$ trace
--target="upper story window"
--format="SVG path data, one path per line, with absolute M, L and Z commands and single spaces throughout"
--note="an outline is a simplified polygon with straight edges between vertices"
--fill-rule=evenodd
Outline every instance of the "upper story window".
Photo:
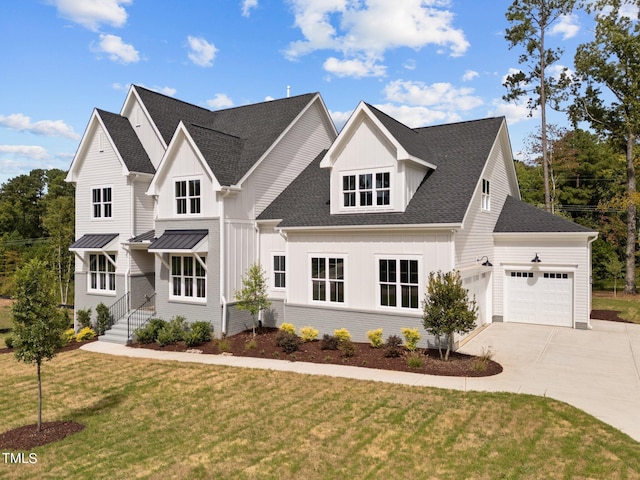
M 191 179 L 189 180 L 181 180 L 175 181 L 175 189 L 176 211 L 177 215 L 190 214 L 201 214 L 201 184 L 200 179 Z
M 106 255 L 108 254 L 89 254 L 89 291 L 104 293 L 115 293 L 116 289 L 115 272 L 115 262 L 116 256 L 112 254 Z
M 488 180 L 484 179 L 482 181 L 482 192 L 481 205 L 481 209 L 485 211 L 490 211 L 490 183 Z
M 380 172 L 367 172 L 342 175 L 342 187 L 343 207 L 384 207 L 390 205 L 390 172 L 386 171 Z
M 311 257 L 311 276 L 312 298 L 314 301 L 344 303 L 345 299 L 345 291 L 344 262 L 344 258 Z
M 417 309 L 419 305 L 419 273 L 418 260 L 412 259 L 379 259 L 378 270 L 379 277 L 380 305 L 384 307 L 399 307 L 404 308 Z
M 112 218 L 112 187 L 96 187 L 92 189 L 92 218 Z
M 273 255 L 273 272 L 274 276 L 273 283 L 273 288 L 278 289 L 282 289 L 286 288 L 286 257 L 283 255 Z

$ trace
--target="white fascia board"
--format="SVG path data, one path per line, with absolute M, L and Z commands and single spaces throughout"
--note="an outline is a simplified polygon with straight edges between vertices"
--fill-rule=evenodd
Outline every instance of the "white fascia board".
M 398 150 L 399 154 L 397 160 L 400 161 L 409 161 L 416 164 L 426 167 L 430 169 L 435 170 L 437 169 L 437 166 L 427 161 L 421 159 L 417 157 L 410 155 L 407 152 L 406 156 L 401 157 L 400 154 L 400 150 Z M 406 150 L 405 152 L 403 148 L 403 152 L 406 153 Z
M 505 142 L 506 146 L 503 150 L 505 157 L 507 172 L 507 174 L 512 183 L 512 186 L 515 186 L 515 193 L 517 193 L 516 199 L 521 200 L 520 190 L 514 163 L 512 148 L 507 123 L 504 117 L 502 123 L 498 136 L 501 140 Z
M 340 225 L 318 226 L 286 227 L 287 226 L 278 228 L 283 231 L 290 232 L 319 231 L 326 231 L 330 232 L 339 231 L 345 231 L 364 230 L 368 231 L 377 230 L 387 231 L 392 230 L 418 230 L 445 231 L 457 230 L 463 226 L 459 223 L 453 224 L 405 224 L 383 225 Z
M 541 239 L 547 238 L 556 240 L 564 238 L 568 239 L 585 238 L 597 238 L 599 232 L 494 232 L 493 235 L 495 239 L 501 239 L 528 240 L 532 238 Z
M 352 113 L 344 126 L 328 150 L 323 158 L 320 163 L 321 168 L 332 168 L 332 162 L 329 160 L 335 151 L 343 141 L 343 139 L 351 129 L 359 114 L 363 109 L 365 105 L 363 101 L 360 102 L 356 108 Z
M 309 102 L 299 113 L 287 127 L 261 156 L 237 183 L 236 185 L 241 188 L 245 180 L 249 177 L 280 142 L 299 120 L 321 96 L 317 92 Z M 325 112 L 328 114 L 325 106 Z M 333 130 L 335 131 L 335 126 L 333 126 Z M 332 126 L 334 122 L 330 122 Z
M 146 108 L 145 104 L 140 97 L 134 85 L 131 85 L 128 93 L 122 108 L 120 115 L 124 116 L 124 112 L 130 104 L 132 102 L 137 100 L 149 122 L 152 125 L 154 132 L 166 151 L 167 147 L 168 147 L 163 138 L 151 116 Z
M 91 128 L 96 122 L 95 118 L 97 115 L 97 111 L 95 107 L 88 122 L 86 127 L 80 143 L 69 168 L 65 181 L 68 182 L 73 183 L 77 181 L 77 171 L 80 167 L 79 166 L 80 161 L 79 158 L 83 154 L 87 147 L 88 139 L 91 135 Z

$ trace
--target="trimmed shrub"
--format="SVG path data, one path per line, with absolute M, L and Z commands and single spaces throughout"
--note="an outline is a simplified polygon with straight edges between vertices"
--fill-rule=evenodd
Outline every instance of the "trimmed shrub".
M 179 315 L 174 317 L 159 330 L 157 336 L 156 341 L 160 346 L 164 346 L 181 341 L 189 330 L 185 317 Z
M 97 320 L 98 334 L 103 336 L 107 329 L 111 319 L 111 314 L 110 316 L 109 308 L 105 304 L 101 302 L 96 307 Z
M 89 327 L 84 327 L 78 332 L 76 336 L 76 340 L 77 342 L 81 342 L 89 340 L 95 337 L 96 336 L 96 332 L 92 329 Z
M 321 350 L 338 350 L 339 345 L 340 341 L 337 336 L 333 336 L 326 334 L 324 334 L 320 345 Z
M 351 340 L 346 339 L 339 341 L 339 343 L 338 348 L 344 357 L 347 358 L 354 356 L 356 351 L 355 346 Z
M 416 351 L 418 342 L 421 338 L 421 334 L 419 332 L 417 328 L 410 328 L 404 327 L 400 329 L 405 339 L 405 345 L 407 349 L 411 352 Z
M 164 320 L 157 318 L 152 318 L 143 326 L 139 328 L 134 332 L 137 342 L 145 344 L 154 343 L 157 339 L 158 332 L 167 324 Z
M 62 339 L 63 347 L 67 345 L 73 340 L 75 336 L 75 332 L 73 328 L 72 328 L 65 330 L 62 335 Z
M 14 347 L 14 337 L 11 335 L 10 335 L 6 337 L 4 341 L 7 348 L 13 349 Z
M 301 343 L 301 339 L 294 333 L 289 332 L 281 329 L 276 338 L 276 344 L 281 348 L 283 352 L 289 354 L 294 352 L 298 350 Z
M 413 352 L 408 355 L 407 360 L 407 365 L 411 368 L 417 369 L 422 367 L 424 364 L 424 356 L 419 354 L 415 352 Z
M 301 328 L 300 329 L 300 335 L 303 342 L 311 342 L 317 339 L 319 332 L 318 330 L 310 326 L 306 326 Z
M 199 321 L 192 324 L 191 323 L 190 330 L 184 334 L 184 339 L 186 346 L 190 347 L 200 345 L 211 340 L 212 336 L 212 327 L 210 323 L 205 321 Z
M 351 340 L 351 336 L 349 332 L 346 328 L 340 328 L 342 329 L 338 329 L 334 330 L 334 336 L 338 338 L 340 342 L 341 341 L 347 340 Z
M 81 309 L 76 312 L 76 318 L 80 328 L 91 327 L 91 308 L 86 308 L 88 309 Z
M 296 330 L 294 325 L 290 323 L 282 323 L 279 328 L 280 331 L 282 331 L 296 335 Z
M 385 346 L 385 356 L 390 358 L 394 357 L 398 357 L 402 355 L 402 340 L 399 336 L 395 335 L 390 335 L 387 339 Z
M 375 330 L 371 330 L 367 332 L 367 336 L 369 340 L 370 344 L 373 348 L 378 348 L 382 346 L 383 344 L 383 330 L 384 329 L 380 328 Z

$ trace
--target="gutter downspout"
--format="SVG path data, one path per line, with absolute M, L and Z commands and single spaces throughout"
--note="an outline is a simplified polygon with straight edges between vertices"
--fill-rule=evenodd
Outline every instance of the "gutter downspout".
M 227 330 L 226 318 L 227 316 L 227 300 L 225 296 L 226 284 L 225 280 L 226 276 L 226 264 L 225 260 L 226 244 L 225 217 L 224 198 L 239 191 L 239 187 L 221 187 L 220 205 L 219 226 L 220 231 L 219 248 L 219 267 L 220 301 L 222 309 L 221 328 L 221 332 L 222 336 L 226 336 Z
M 592 274 L 592 243 L 597 239 L 598 235 L 597 234 L 592 238 L 588 239 L 587 246 L 588 244 L 588 270 L 589 288 L 589 292 L 587 318 L 587 329 L 590 330 L 593 328 L 590 321 L 591 320 L 590 316 L 592 307 L 592 287 L 593 283 Z

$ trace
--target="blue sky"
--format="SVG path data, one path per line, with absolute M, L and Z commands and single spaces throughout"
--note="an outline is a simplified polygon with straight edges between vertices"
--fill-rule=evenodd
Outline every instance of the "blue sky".
M 339 129 L 362 99 L 412 127 L 502 115 L 507 117 L 514 152 L 520 156 L 524 139 L 540 125 L 536 114 L 529 119 L 525 100 L 516 105 L 503 102 L 503 77 L 518 66 L 519 49 L 510 50 L 503 34 L 508 25 L 504 15 L 512 0 L 67 0 L 1 0 L 0 7 L 0 62 L 0 182 L 35 168 L 68 168 L 94 107 L 119 113 L 130 84 L 137 84 L 213 110 L 284 97 L 290 85 L 291 95 L 319 91 Z M 570 68 L 576 45 L 591 40 L 587 17 L 577 15 L 559 20 L 547 43 L 565 48 L 566 54 L 560 64 Z M 552 115 L 551 122 L 564 123 L 564 115 Z

